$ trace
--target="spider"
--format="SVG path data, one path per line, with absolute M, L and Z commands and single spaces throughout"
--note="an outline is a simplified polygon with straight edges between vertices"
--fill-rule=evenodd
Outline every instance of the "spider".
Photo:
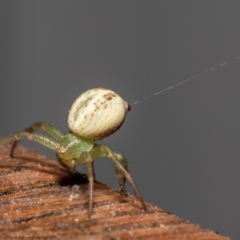
M 93 190 L 94 176 L 93 161 L 98 158 L 106 157 L 113 163 L 119 183 L 119 187 L 121 195 L 128 196 L 125 187 L 126 178 L 128 180 L 141 204 L 142 208 L 146 211 L 147 209 L 138 189 L 131 176 L 128 171 L 126 158 L 121 154 L 114 151 L 109 147 L 105 145 L 97 145 L 94 141 L 108 136 L 118 130 L 124 121 L 126 114 L 130 109 L 130 105 L 125 101 L 116 93 L 108 89 L 100 88 L 93 88 L 81 94 L 75 101 L 70 109 L 68 119 L 69 133 L 65 135 L 47 123 L 41 122 L 37 122 L 28 128 L 12 136 L 0 140 L 0 145 L 11 143 L 15 143 L 24 138 L 37 142 L 57 152 L 58 159 L 61 164 L 72 172 L 75 172 L 75 167 L 79 164 L 86 164 L 88 181 L 89 183 L 89 200 L 88 217 L 91 218 L 93 206 Z M 49 136 L 34 133 L 37 129 L 41 129 L 46 132 Z

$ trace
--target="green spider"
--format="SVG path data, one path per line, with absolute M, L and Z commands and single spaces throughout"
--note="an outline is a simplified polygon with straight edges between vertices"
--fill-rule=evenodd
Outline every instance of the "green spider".
M 88 217 L 90 218 L 92 214 L 93 202 L 93 190 L 94 176 L 93 161 L 98 158 L 107 157 L 114 164 L 116 173 L 119 181 L 120 194 L 127 196 L 127 192 L 125 188 L 125 181 L 128 180 L 142 206 L 145 211 L 147 210 L 146 206 L 141 196 L 137 187 L 128 171 L 126 158 L 121 154 L 114 151 L 106 145 L 97 145 L 94 141 L 108 136 L 120 128 L 125 118 L 126 114 L 130 109 L 129 104 L 122 99 L 118 94 L 110 90 L 101 88 L 94 88 L 82 93 L 74 102 L 69 112 L 68 121 L 70 132 L 69 134 L 65 135 L 47 123 L 41 122 L 37 122 L 27 129 L 12 136 L 0 140 L 0 145 L 18 141 L 24 138 L 37 142 L 57 152 L 59 162 L 73 172 L 78 164 L 86 164 L 89 184 L 89 202 Z M 49 136 L 33 133 L 33 132 L 39 129 L 41 129 L 46 132 Z

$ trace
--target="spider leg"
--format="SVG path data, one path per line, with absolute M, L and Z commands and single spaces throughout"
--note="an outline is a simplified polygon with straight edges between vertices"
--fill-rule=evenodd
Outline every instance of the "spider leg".
M 121 162 L 125 163 L 123 156 L 119 154 L 115 153 L 109 147 L 105 145 L 102 145 L 101 147 L 102 151 L 104 151 L 109 159 L 113 162 L 114 166 L 117 168 L 119 173 L 122 172 L 122 173 L 127 180 L 128 180 L 134 191 L 136 196 L 139 200 L 141 203 L 142 207 L 146 212 L 147 210 L 147 208 L 141 196 L 139 191 L 130 174 L 127 169 L 123 166 Z M 125 182 L 125 180 L 119 180 L 123 182 L 121 183 L 124 184 Z M 122 186 L 123 189 L 126 191 L 125 189 L 126 188 Z M 122 160 L 121 158 L 122 156 Z M 121 186 L 120 187 L 121 189 Z
M 58 130 L 52 126 L 46 123 L 42 122 L 37 122 L 35 123 L 31 126 L 30 127 L 25 129 L 24 131 L 27 132 L 31 133 L 35 131 L 36 131 L 41 128 L 42 130 L 46 132 L 52 137 L 56 140 L 59 141 L 64 137 L 64 134 L 63 134 Z
M 89 220 L 92 214 L 93 202 L 93 191 L 94 175 L 93 164 L 93 160 L 90 153 L 88 152 L 84 152 L 82 156 L 85 160 L 86 161 L 87 173 L 89 184 L 89 207 L 88 214 Z
M 56 140 L 59 141 L 64 137 L 64 133 L 63 135 L 61 132 L 50 125 L 46 123 L 42 122 L 37 122 L 32 125 L 24 130 L 24 132 L 28 132 L 31 133 L 35 131 L 36 131 L 41 128 L 42 130 L 46 132 L 52 137 Z M 13 142 L 10 153 L 10 157 L 13 157 L 14 150 L 18 142 L 18 140 L 14 140 L 16 141 L 11 141 Z
M 119 182 L 119 188 L 120 192 L 123 196 L 127 196 L 128 194 L 125 187 L 126 178 L 125 176 L 119 168 L 115 166 L 115 171 L 117 175 Z M 115 157 L 120 163 L 125 170 L 128 171 L 128 166 L 127 166 L 128 164 L 126 159 L 123 155 L 119 153 L 113 152 L 113 154 Z
M 10 137 L 4 138 L 0 140 L 0 145 L 1 145 L 18 141 L 26 137 L 27 138 L 30 140 L 37 142 L 51 149 L 56 150 L 56 149 L 58 146 L 59 145 L 57 141 L 47 136 L 44 136 L 40 134 L 31 133 L 23 131 L 24 132 L 20 132 Z

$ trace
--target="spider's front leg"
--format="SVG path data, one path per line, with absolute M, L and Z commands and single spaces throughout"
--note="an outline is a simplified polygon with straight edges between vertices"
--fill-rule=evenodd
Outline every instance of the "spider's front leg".
M 18 133 L 11 137 L 7 138 L 5 138 L 5 141 L 12 142 L 13 142 L 12 147 L 10 153 L 10 157 L 13 157 L 14 150 L 18 142 L 18 141 L 24 137 L 26 137 L 31 140 L 29 134 L 29 138 L 27 135 L 27 133 L 31 133 L 38 130 L 39 129 L 41 129 L 47 133 L 54 139 L 59 142 L 64 136 L 61 132 L 50 125 L 46 123 L 42 122 L 37 122 L 27 128 L 22 132 Z M 24 135 L 23 132 L 27 132 L 25 134 L 25 136 L 21 137 L 21 135 Z M 8 138 L 13 138 L 16 140 L 11 140 Z M 20 139 L 16 139 L 17 137 L 17 135 Z M 54 148 L 50 147 L 48 148 L 52 148 L 52 149 Z M 39 142 L 40 143 L 42 144 L 43 143 Z M 1 140 L 0 143 L 1 145 Z M 7 139 L 9 140 L 6 140 Z
M 39 129 L 41 129 L 46 132 L 52 137 L 56 140 L 59 141 L 64 137 L 64 134 L 63 134 L 58 130 L 52 126 L 44 122 L 37 122 L 35 123 L 31 126 L 30 127 L 25 129 L 24 132 L 28 132 L 31 133 L 38 130 Z
M 5 138 L 1 139 L 0 140 L 0 145 L 8 144 L 9 143 L 13 143 L 22 139 L 26 137 L 27 138 L 30 140 L 40 143 L 40 144 L 45 146 L 51 149 L 56 150 L 57 146 L 58 148 L 59 143 L 53 139 L 49 138 L 51 137 L 41 135 L 39 134 L 31 133 L 23 131 L 23 132 L 16 133 L 16 134 L 10 137 Z

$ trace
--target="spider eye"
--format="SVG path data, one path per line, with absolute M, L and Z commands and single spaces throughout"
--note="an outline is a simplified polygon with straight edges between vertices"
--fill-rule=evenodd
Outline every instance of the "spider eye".
M 95 88 L 87 91 L 83 93 L 76 99 L 71 108 L 69 112 L 68 123 L 70 130 L 74 133 L 80 136 L 88 138 L 94 140 L 98 140 L 110 135 L 118 129 L 122 124 L 125 118 L 126 114 L 131 108 L 129 104 L 121 98 L 118 94 L 111 90 L 102 88 Z

